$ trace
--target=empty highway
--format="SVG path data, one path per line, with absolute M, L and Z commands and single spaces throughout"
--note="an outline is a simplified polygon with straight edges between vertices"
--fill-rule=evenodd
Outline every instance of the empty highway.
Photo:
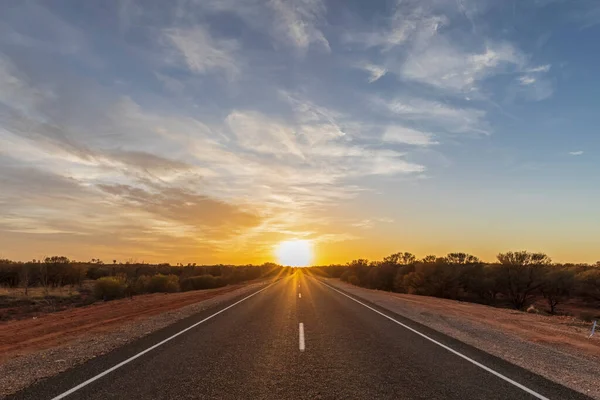
M 292 276 L 283 278 L 248 297 L 242 297 L 201 313 L 57 376 L 40 382 L 10 398 L 19 399 L 322 399 L 588 399 L 582 395 L 422 326 L 339 291 L 306 273 L 298 272 Z

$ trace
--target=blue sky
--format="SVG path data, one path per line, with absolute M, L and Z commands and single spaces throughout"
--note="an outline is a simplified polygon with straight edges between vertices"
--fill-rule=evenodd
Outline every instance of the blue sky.
M 600 4 L 594 0 L 444 1 L 209 0 L 172 2 L 123 0 L 102 2 L 58 1 L 3 1 L 0 27 L 0 256 L 24 259 L 59 253 L 82 259 L 96 257 L 178 261 L 220 262 L 269 261 L 276 242 L 294 238 L 313 240 L 321 262 L 344 261 L 358 256 L 377 258 L 398 250 L 424 254 L 466 250 L 489 260 L 499 251 L 524 248 L 547 252 L 558 260 L 593 262 L 599 257 L 594 241 L 600 235 L 597 100 L 600 89 L 599 69 Z

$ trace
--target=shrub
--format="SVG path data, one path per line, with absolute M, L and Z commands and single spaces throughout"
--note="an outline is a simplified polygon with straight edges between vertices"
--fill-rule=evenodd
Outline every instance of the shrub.
M 140 275 L 135 281 L 132 286 L 132 293 L 134 294 L 138 294 L 149 293 L 149 291 L 151 276 L 147 275 Z
M 124 281 L 115 277 L 104 277 L 99 279 L 95 282 L 94 289 L 94 295 L 97 299 L 101 299 L 106 301 L 124 297 L 125 293 L 126 285 Z
M 355 275 L 350 275 L 348 279 L 348 283 L 352 284 L 353 285 L 358 286 L 360 285 L 360 281 L 358 277 Z
M 343 281 L 348 282 L 348 280 L 351 274 L 351 271 L 348 269 L 341 274 L 340 279 Z
M 225 286 L 228 283 L 220 276 L 216 277 L 211 275 L 202 275 L 183 279 L 180 283 L 181 289 L 183 291 L 198 290 L 216 288 Z
M 150 278 L 147 288 L 147 292 L 152 293 L 159 293 L 157 292 L 166 293 L 171 293 L 179 291 L 179 278 L 175 275 L 166 275 L 158 274 L 151 277 Z

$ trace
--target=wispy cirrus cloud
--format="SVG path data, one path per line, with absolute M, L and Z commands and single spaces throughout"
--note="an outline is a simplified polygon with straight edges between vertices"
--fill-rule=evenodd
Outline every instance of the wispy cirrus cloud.
M 415 83 L 438 90 L 441 95 L 465 96 L 481 100 L 498 95 L 482 88 L 489 80 L 506 75 L 513 75 L 526 82 L 531 82 L 530 86 L 519 91 L 526 99 L 539 100 L 549 97 L 553 93 L 551 81 L 532 77 L 548 71 L 531 66 L 530 56 L 513 43 L 476 34 L 475 19 L 488 8 L 486 4 L 465 1 L 449 2 L 440 2 L 427 0 L 420 2 L 410 1 L 397 3 L 392 17 L 374 21 L 375 27 L 366 32 L 347 32 L 344 38 L 346 43 L 359 45 L 367 49 L 377 49 L 380 53 L 378 58 L 383 60 L 376 69 L 372 69 L 372 80 L 378 79 L 382 71 L 394 75 L 402 81 Z M 456 26 L 466 19 L 472 25 L 471 34 L 467 37 L 463 34 L 457 34 Z M 533 84 L 533 78 L 537 83 Z
M 286 42 L 299 49 L 304 51 L 313 43 L 326 51 L 330 51 L 330 46 L 322 31 L 318 27 L 319 23 L 322 23 L 326 10 L 324 3 L 320 0 L 294 0 L 290 1 L 280 0 L 271 0 L 268 4 L 274 10 L 276 17 L 274 21 L 273 30 L 275 37 L 284 37 Z
M 165 40 L 171 44 L 177 51 L 178 56 L 191 71 L 197 73 L 204 73 L 217 71 L 224 71 L 229 77 L 234 77 L 238 75 L 239 71 L 238 61 L 236 59 L 235 54 L 239 47 L 237 41 L 230 39 L 215 39 L 205 26 L 196 26 L 188 29 L 175 28 L 167 29 L 163 32 Z
M 480 51 L 466 51 L 458 48 L 446 40 L 440 39 L 430 42 L 422 48 L 412 50 L 406 61 L 399 70 L 402 77 L 442 89 L 469 93 L 478 90 L 478 83 L 487 78 L 502 71 L 508 67 L 520 69 L 524 63 L 524 57 L 511 45 L 507 43 L 495 44 L 488 44 Z
M 327 10 L 323 0 L 272 0 L 268 1 L 256 0 L 205 0 L 193 3 L 193 7 L 202 9 L 217 14 L 222 13 L 235 15 L 257 31 L 267 32 L 275 46 L 289 46 L 304 54 L 312 46 L 325 51 L 330 52 L 330 45 L 320 26 L 326 25 L 325 17 Z
M 395 10 L 392 16 L 376 22 L 377 25 L 367 30 L 353 30 L 345 32 L 341 39 L 346 43 L 358 45 L 364 48 L 377 48 L 384 52 L 387 52 L 399 46 L 405 45 L 414 40 L 424 40 L 436 34 L 440 26 L 445 24 L 449 21 L 445 15 L 432 13 L 427 11 L 431 7 L 421 7 L 418 3 L 412 2 L 398 2 Z
M 488 134 L 492 132 L 486 119 L 486 111 L 473 108 L 466 108 L 455 107 L 441 102 L 428 100 L 417 98 L 403 98 L 385 99 L 378 97 L 371 99 L 371 104 L 375 109 L 380 110 L 389 115 L 396 116 L 405 120 L 418 122 L 429 126 L 433 129 L 453 133 L 465 133 Z
M 29 82 L 27 77 L 23 75 L 8 57 L 0 53 L 0 102 L 12 108 L 22 111 L 34 108 L 41 102 L 50 98 L 54 95 L 51 90 L 37 87 Z
M 382 140 L 392 143 L 398 143 L 419 146 L 427 146 L 439 144 L 434 138 L 432 133 L 420 131 L 402 126 L 395 125 L 387 127 L 382 137 Z
M 368 83 L 372 83 L 376 81 L 385 76 L 387 72 L 387 68 L 375 64 L 367 63 L 358 63 L 357 68 L 361 69 L 369 73 Z
M 584 154 L 584 152 L 582 151 L 573 151 L 569 152 L 569 155 L 574 156 L 579 156 Z

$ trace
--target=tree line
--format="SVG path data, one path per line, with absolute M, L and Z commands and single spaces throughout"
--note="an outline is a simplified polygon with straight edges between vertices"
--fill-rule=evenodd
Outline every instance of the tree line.
M 87 262 L 77 262 L 62 256 L 54 256 L 28 262 L 17 262 L 0 258 L 0 286 L 23 288 L 26 295 L 30 287 L 43 287 L 47 293 L 50 288 L 66 286 L 81 286 L 85 280 L 95 280 L 94 294 L 98 298 L 107 300 L 109 299 L 144 293 L 169 292 L 214 288 L 256 279 L 262 277 L 274 276 L 282 272 L 282 266 L 271 263 L 256 266 L 252 265 L 235 266 L 229 265 L 199 265 L 194 264 L 182 265 L 136 263 L 132 262 L 106 264 L 97 258 Z
M 442 258 L 432 255 L 419 259 L 411 253 L 403 252 L 393 254 L 380 261 L 355 260 L 345 265 L 333 265 L 316 267 L 318 271 L 328 276 L 337 278 L 355 285 L 373 289 L 483 303 L 491 305 L 508 305 L 520 310 L 525 309 L 535 301 L 542 298 L 546 301 L 550 313 L 555 314 L 559 305 L 572 298 L 576 298 L 596 306 L 600 300 L 600 261 L 594 265 L 584 264 L 555 264 L 546 254 L 523 251 L 499 253 L 495 263 L 485 263 L 475 256 L 465 253 L 451 253 Z

